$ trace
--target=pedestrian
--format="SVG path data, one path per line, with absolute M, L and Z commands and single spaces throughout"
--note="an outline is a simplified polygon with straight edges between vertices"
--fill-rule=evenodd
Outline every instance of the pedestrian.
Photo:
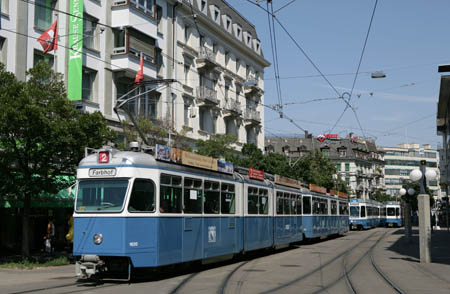
M 48 253 L 53 253 L 54 250 L 53 245 L 55 234 L 55 227 L 54 223 L 52 219 L 49 219 L 49 221 L 47 225 L 46 235 L 44 238 L 45 251 Z

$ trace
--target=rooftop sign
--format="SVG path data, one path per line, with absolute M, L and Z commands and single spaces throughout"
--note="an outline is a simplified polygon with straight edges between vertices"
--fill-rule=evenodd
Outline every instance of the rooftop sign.
M 287 177 L 282 176 L 278 175 L 275 175 L 275 183 L 281 185 L 292 187 L 300 189 L 301 187 L 301 182 L 298 180 Z
M 258 170 L 259 169 L 250 168 L 248 169 L 249 173 L 248 176 L 250 177 L 248 178 L 264 181 L 264 171 Z

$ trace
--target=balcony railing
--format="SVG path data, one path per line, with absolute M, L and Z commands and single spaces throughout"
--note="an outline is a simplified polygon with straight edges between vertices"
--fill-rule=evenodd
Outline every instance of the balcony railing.
M 251 109 L 247 109 L 245 112 L 244 119 L 256 122 L 261 122 L 260 113 L 255 110 Z
M 215 53 L 211 49 L 204 47 L 199 47 L 198 50 L 199 53 L 196 61 L 198 69 L 202 69 L 206 70 L 213 69 L 216 65 L 216 57 Z
M 242 114 L 241 103 L 234 100 L 228 100 L 225 105 L 225 110 L 232 112 L 236 114 Z
M 197 88 L 197 97 L 199 100 L 203 100 L 203 101 L 215 104 L 218 104 L 217 93 L 215 90 L 202 86 L 198 87 Z

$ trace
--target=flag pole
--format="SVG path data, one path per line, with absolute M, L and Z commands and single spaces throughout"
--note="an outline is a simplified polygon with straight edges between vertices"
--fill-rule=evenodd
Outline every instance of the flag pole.
M 57 73 L 57 51 L 59 50 L 53 50 L 54 58 L 54 71 L 56 75 Z M 55 35 L 56 33 L 57 42 L 59 37 L 59 36 L 58 32 L 57 34 L 58 28 L 59 26 L 57 25 L 56 30 Z M 58 24 L 59 22 L 58 15 L 56 12 L 55 15 L 57 23 Z

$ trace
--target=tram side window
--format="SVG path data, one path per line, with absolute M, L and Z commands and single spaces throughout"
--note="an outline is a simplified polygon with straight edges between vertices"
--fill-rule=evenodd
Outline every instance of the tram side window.
M 259 201 L 258 196 L 258 188 L 252 187 L 248 187 L 248 214 L 258 214 Z
M 398 208 L 394 209 L 396 210 L 396 216 L 400 216 L 400 209 Z
M 184 178 L 184 212 L 189 213 L 202 214 L 202 180 L 198 179 L 188 178 Z
M 302 200 L 300 195 L 296 195 L 296 213 L 297 215 L 301 215 L 302 213 Z
M 313 208 L 313 214 L 318 215 L 316 214 L 320 214 L 320 206 L 319 199 L 315 197 L 312 198 Z
M 285 215 L 289 215 L 290 213 L 290 194 L 288 193 L 284 193 L 284 199 L 283 204 L 284 202 L 283 207 L 284 213 Z
M 145 179 L 135 179 L 132 190 L 128 207 L 128 211 L 133 212 L 155 212 L 155 189 L 153 181 Z
M 361 217 L 366 217 L 366 207 L 365 206 L 361 206 Z
M 283 193 L 281 192 L 277 192 L 276 203 L 277 201 L 277 215 L 282 215 L 283 213 L 283 204 L 284 206 Z
M 261 189 L 260 187 L 259 192 L 259 214 L 267 215 L 269 211 L 268 191 L 267 189 Z
M 333 200 L 331 202 L 331 215 L 337 215 L 337 202 Z
M 206 181 L 204 183 L 204 191 L 205 195 L 204 204 L 204 213 L 209 214 L 218 214 L 220 211 L 220 183 L 218 182 Z
M 289 200 L 289 204 L 290 212 L 291 215 L 295 215 L 296 213 L 296 196 L 295 194 L 291 194 L 291 196 Z
M 221 186 L 221 210 L 222 214 L 234 214 L 235 212 L 235 188 L 234 184 L 222 183 Z
M 339 202 L 339 215 L 348 215 L 348 206 L 346 202 Z
M 311 197 L 307 196 L 303 196 L 303 214 L 311 214 Z
M 320 211 L 322 215 L 328 215 L 328 200 L 324 199 L 321 199 L 320 202 Z
M 182 201 L 182 178 L 179 176 L 170 175 L 166 174 L 161 174 L 160 185 L 160 212 L 165 213 L 181 213 Z

